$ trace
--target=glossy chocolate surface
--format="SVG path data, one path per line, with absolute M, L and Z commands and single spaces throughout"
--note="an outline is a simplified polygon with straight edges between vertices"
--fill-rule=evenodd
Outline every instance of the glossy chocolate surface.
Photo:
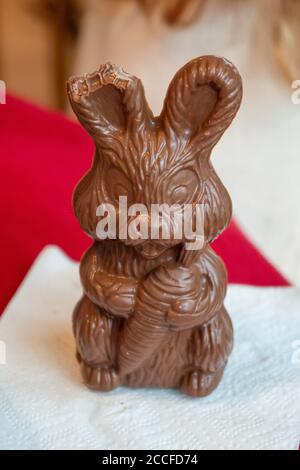
M 72 107 L 80 122 L 94 140 L 95 154 L 92 167 L 75 188 L 73 203 L 75 213 L 83 230 L 93 238 L 93 243 L 81 260 L 80 273 L 84 293 L 73 313 L 73 327 L 83 379 L 87 386 L 95 390 L 109 391 L 120 385 L 139 387 L 175 387 L 192 396 L 204 396 L 212 392 L 220 381 L 233 346 L 233 333 L 231 321 L 223 304 L 227 285 L 225 266 L 209 245 L 229 224 L 231 217 L 231 200 L 225 188 L 213 169 L 210 159 L 211 151 L 233 119 L 239 107 L 242 95 L 241 79 L 235 67 L 225 59 L 212 56 L 204 56 L 192 60 L 177 72 L 168 89 L 160 117 L 154 117 L 147 103 L 141 81 L 125 72 L 119 67 L 108 63 L 101 66 L 97 72 L 81 77 L 72 77 L 66 86 Z M 138 239 L 134 237 L 99 240 L 96 229 L 99 218 L 96 212 L 99 205 L 110 204 L 116 207 L 117 225 L 121 224 L 118 206 L 119 196 L 127 196 L 128 204 L 139 203 L 148 208 L 153 204 L 202 205 L 204 209 L 204 245 L 199 250 L 187 250 L 186 237 L 165 239 Z

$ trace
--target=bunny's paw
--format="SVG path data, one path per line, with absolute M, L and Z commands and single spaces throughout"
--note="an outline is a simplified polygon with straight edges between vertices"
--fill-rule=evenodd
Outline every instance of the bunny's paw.
M 100 367 L 90 366 L 82 361 L 81 366 L 81 371 L 84 382 L 87 387 L 94 390 L 105 391 L 109 391 L 119 386 L 120 382 L 119 378 L 116 372 L 112 367 L 108 366 L 104 366 Z
M 185 393 L 191 396 L 196 397 L 203 397 L 209 395 L 218 385 L 222 377 L 223 373 L 223 368 L 211 373 L 198 370 L 193 370 L 189 372 L 183 377 L 181 385 L 181 390 Z

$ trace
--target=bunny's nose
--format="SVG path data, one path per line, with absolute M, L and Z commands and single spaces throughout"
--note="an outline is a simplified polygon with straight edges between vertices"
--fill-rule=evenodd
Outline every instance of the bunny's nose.
M 182 240 L 182 231 L 175 218 L 161 216 L 157 218 L 147 214 L 143 213 L 135 216 L 129 216 L 127 220 L 127 239 L 125 240 L 125 244 L 130 245 L 137 245 L 147 240 L 152 241 L 174 242 L 176 240 Z

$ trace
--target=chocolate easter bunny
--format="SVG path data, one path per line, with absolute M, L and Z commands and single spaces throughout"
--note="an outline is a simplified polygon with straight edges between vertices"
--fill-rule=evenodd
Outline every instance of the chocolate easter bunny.
M 231 199 L 210 163 L 211 151 L 233 119 L 239 107 L 242 94 L 241 79 L 235 67 L 225 59 L 212 56 L 204 56 L 192 60 L 177 72 L 168 89 L 160 117 L 154 117 L 147 103 L 141 81 L 125 72 L 119 67 L 108 63 L 100 67 L 97 72 L 80 77 L 72 77 L 66 86 L 72 107 L 80 122 L 91 136 L 95 145 L 95 154 L 92 167 L 75 188 L 73 202 L 75 213 L 83 230 L 93 238 L 93 243 L 81 260 L 80 273 L 84 294 L 74 310 L 73 323 L 78 358 L 85 384 L 92 389 L 108 391 L 120 385 L 139 387 L 175 387 L 192 396 L 204 396 L 212 392 L 220 381 L 233 346 L 233 333 L 231 321 L 223 304 L 227 285 L 225 266 L 209 245 L 228 225 L 231 218 Z M 129 235 L 100 238 L 96 232 L 99 219 L 98 206 L 115 207 L 118 227 L 122 225 L 119 206 L 120 197 L 126 197 L 129 206 L 134 203 L 148 209 L 154 204 L 178 205 L 180 209 L 189 203 L 192 207 L 191 218 L 195 217 L 195 206 L 200 203 L 203 208 L 203 242 L 200 249 L 188 250 L 185 235 L 178 237 L 146 239 Z M 149 214 L 142 214 L 143 218 L 151 222 Z

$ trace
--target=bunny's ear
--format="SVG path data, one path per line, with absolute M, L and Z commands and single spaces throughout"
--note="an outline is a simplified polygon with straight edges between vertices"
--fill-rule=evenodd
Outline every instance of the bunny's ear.
M 126 73 L 122 68 L 112 64 L 107 63 L 99 67 L 97 72 L 80 77 L 71 77 L 67 83 L 67 91 L 71 105 L 80 122 L 90 134 L 97 144 L 105 142 L 106 138 L 112 138 L 129 127 L 134 128 L 141 128 L 149 123 L 152 119 L 152 115 L 148 107 L 144 94 L 144 90 L 141 83 L 137 78 Z
M 203 56 L 193 60 L 180 69 L 174 77 L 168 89 L 161 115 L 161 122 L 167 134 L 172 138 L 172 133 L 179 139 L 185 138 L 190 142 L 200 145 L 200 151 L 210 151 L 220 138 L 233 119 L 240 105 L 242 94 L 242 85 L 241 78 L 236 68 L 227 60 L 213 56 Z

